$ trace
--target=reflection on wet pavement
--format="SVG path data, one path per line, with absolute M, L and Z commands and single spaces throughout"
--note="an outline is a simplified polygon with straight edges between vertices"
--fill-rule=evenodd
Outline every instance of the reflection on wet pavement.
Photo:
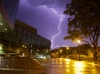
M 46 66 L 46 74 L 90 74 L 88 73 L 94 74 L 98 74 L 94 64 L 93 62 L 89 63 L 91 62 L 79 61 L 77 61 L 68 59 L 60 58 L 53 58 L 52 60 L 51 58 Z

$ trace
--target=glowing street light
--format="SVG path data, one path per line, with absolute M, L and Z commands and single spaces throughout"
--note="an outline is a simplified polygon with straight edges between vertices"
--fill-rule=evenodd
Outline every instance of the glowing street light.
M 93 45 L 92 46 L 93 48 Z
M 32 49 L 31 51 L 31 56 L 32 54 Z
M 78 44 L 79 56 L 79 61 L 80 59 L 80 51 L 79 46 L 80 40 L 77 40 Z
M 77 40 L 78 44 L 80 43 L 80 40 Z
M 66 47 L 67 51 L 67 55 L 68 57 L 68 52 L 69 48 L 68 46 Z
M 69 48 L 70 47 L 67 47 L 67 51 Z
M 62 52 L 62 49 L 59 51 Z
M 1 26 L 3 24 L 1 23 L 0 23 Z
M 25 47 L 25 45 L 22 46 Z
M 4 29 L 7 30 L 7 28 Z

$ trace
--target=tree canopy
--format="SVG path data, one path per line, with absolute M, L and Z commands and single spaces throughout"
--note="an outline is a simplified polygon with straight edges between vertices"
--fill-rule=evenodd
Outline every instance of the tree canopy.
M 100 37 L 100 0 L 72 0 L 72 1 L 71 3 L 66 5 L 66 11 L 65 9 L 64 14 L 69 15 L 70 15 L 70 18 L 68 18 L 68 36 L 64 37 L 65 40 L 68 39 L 74 40 L 79 39 L 82 41 L 89 43 L 90 45 L 94 47 L 95 51 L 98 45 L 98 41 Z M 88 38 L 89 40 L 90 41 L 85 41 L 85 38 Z

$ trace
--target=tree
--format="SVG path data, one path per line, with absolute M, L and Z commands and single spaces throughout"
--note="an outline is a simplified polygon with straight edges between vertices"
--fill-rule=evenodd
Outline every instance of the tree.
M 87 55 L 88 53 L 88 49 L 91 49 L 91 46 L 88 44 L 84 44 L 80 45 L 80 48 L 81 52 L 79 53 Z
M 64 14 L 69 15 L 71 16 L 68 18 L 68 36 L 64 37 L 65 41 L 66 39 L 70 39 L 74 41 L 78 39 L 80 39 L 80 40 L 85 42 L 91 45 L 91 47 L 93 46 L 94 59 L 96 62 L 97 58 L 97 53 L 99 52 L 97 48 L 98 46 L 98 41 L 100 37 L 100 0 L 72 0 L 72 1 L 71 3 L 66 5 L 66 11 L 65 9 Z M 88 40 L 85 39 L 87 38 Z

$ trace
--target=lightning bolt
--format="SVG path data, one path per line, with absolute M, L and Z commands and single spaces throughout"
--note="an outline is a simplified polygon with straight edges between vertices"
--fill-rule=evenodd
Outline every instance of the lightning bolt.
M 57 48 L 61 47 L 61 46 L 55 45 L 55 46 L 51 48 L 53 49 Z M 63 45 L 62 46 L 62 47 L 67 47 L 69 46 Z
M 61 46 L 55 45 L 56 46 L 52 47 L 52 49 L 59 48 Z
M 53 48 L 54 44 L 53 46 L 54 38 L 58 36 L 61 32 L 60 26 L 63 19 L 64 19 L 64 15 L 60 14 L 60 19 L 59 23 L 58 28 L 59 31 L 56 35 L 52 36 L 51 43 L 51 48 Z M 50 9 L 57 15 L 58 14 L 59 15 L 53 8 Z
M 59 14 L 52 8 L 51 9 L 55 14 Z
M 53 8 L 49 8 L 57 15 L 60 16 L 60 20 L 58 26 L 58 28 L 59 32 L 53 36 L 51 38 L 51 48 L 61 47 L 57 45 L 54 47 L 53 42 L 54 42 L 54 38 L 58 36 L 61 32 L 60 26 L 62 21 L 63 21 L 63 20 L 65 16 L 62 14 L 58 14 Z M 46 5 L 42 6 L 47 8 L 47 6 Z M 50 32 L 51 33 L 51 29 Z M 51 35 L 52 34 L 50 34 L 50 35 Z M 64 46 L 65 46 L 65 45 L 64 44 Z

